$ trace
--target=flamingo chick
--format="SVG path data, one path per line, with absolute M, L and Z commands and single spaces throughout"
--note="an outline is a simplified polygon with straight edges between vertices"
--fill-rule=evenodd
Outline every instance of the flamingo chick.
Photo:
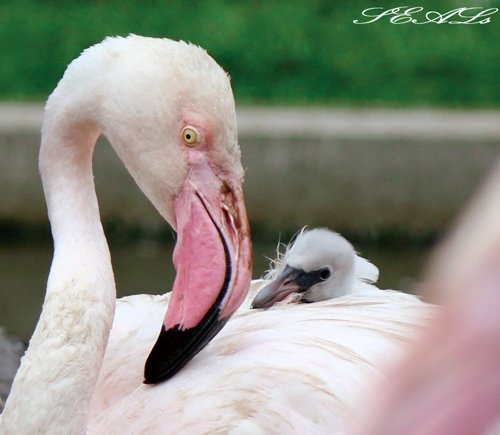
M 326 228 L 320 228 L 311 230 L 302 230 L 286 249 L 283 255 L 278 255 L 275 265 L 266 278 L 273 280 L 260 290 L 252 303 L 252 308 L 268 308 L 293 293 L 301 294 L 301 302 L 315 302 L 334 298 L 350 294 L 370 293 L 379 290 L 373 285 L 378 279 L 378 268 L 367 260 L 357 255 L 352 245 L 343 237 L 339 234 Z

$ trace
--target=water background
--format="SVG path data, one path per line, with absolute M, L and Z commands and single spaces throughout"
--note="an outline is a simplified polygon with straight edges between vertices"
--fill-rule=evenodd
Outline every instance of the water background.
M 33 244 L 1 244 L 0 252 L 0 325 L 13 335 L 28 340 L 35 326 L 41 310 L 52 253 L 52 245 L 47 242 L 38 242 Z M 147 240 L 137 242 L 111 243 L 112 258 L 119 297 L 139 293 L 163 293 L 171 288 L 175 274 L 172 264 L 173 242 L 162 242 Z M 410 243 L 387 244 L 375 243 L 354 243 L 356 250 L 379 267 L 380 271 L 379 287 L 410 291 L 414 283 L 419 277 L 429 251 L 429 247 L 416 246 Z M 253 244 L 254 258 L 254 277 L 260 277 L 269 266 L 269 258 L 275 258 L 276 243 L 264 242 L 255 239 Z

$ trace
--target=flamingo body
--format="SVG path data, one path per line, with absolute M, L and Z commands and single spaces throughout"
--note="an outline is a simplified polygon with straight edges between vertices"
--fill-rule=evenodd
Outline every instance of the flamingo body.
M 184 433 L 188 434 L 229 433 L 334 433 L 341 430 L 356 412 L 357 404 L 365 391 L 365 386 L 377 378 L 387 364 L 399 356 L 412 341 L 418 331 L 433 315 L 434 308 L 421 302 L 413 296 L 391 291 L 380 291 L 370 295 L 353 295 L 311 304 L 282 304 L 265 311 L 240 308 L 213 342 L 172 379 L 152 388 L 141 384 L 142 357 L 155 338 L 157 326 L 170 296 L 133 296 L 120 300 L 103 366 L 92 404 L 89 432 L 97 434 L 112 427 L 111 433 Z M 144 308 L 144 316 L 140 322 L 131 322 L 129 313 L 137 304 Z M 264 283 L 258 281 L 247 297 L 247 304 Z
M 415 297 L 389 292 L 362 297 L 354 295 L 308 305 L 286 305 L 263 311 L 241 309 L 232 320 L 230 316 L 245 299 L 251 270 L 250 243 L 241 187 L 243 176 L 237 139 L 234 103 L 227 75 L 201 48 L 179 42 L 134 36 L 108 39 L 84 52 L 68 69 L 47 103 L 42 132 L 40 166 L 55 248 L 42 314 L 17 374 L 0 421 L 0 434 L 163 433 L 292 433 L 331 432 L 342 428 L 355 411 L 357 399 L 365 382 L 404 347 L 432 310 Z M 96 138 L 103 132 L 145 195 L 179 234 L 173 261 L 178 270 L 172 296 L 136 296 L 117 301 L 109 251 L 100 220 L 92 173 L 92 153 Z M 227 321 L 227 327 L 197 358 L 187 361 L 200 351 Z

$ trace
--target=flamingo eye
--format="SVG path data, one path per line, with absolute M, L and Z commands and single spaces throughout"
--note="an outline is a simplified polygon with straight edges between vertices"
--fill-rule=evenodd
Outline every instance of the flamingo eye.
M 198 132 L 194 127 L 188 126 L 182 130 L 182 137 L 184 141 L 185 144 L 192 147 L 198 145 L 200 136 Z
M 331 273 L 331 272 L 329 268 L 325 267 L 325 268 L 320 269 L 319 274 L 320 279 L 323 281 L 324 281 L 330 277 Z

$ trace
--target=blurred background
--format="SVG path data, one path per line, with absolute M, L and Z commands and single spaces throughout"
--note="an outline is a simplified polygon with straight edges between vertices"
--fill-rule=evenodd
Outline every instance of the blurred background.
M 10 333 L 28 339 L 40 311 L 52 250 L 42 190 L 36 165 L 43 103 L 57 83 L 69 62 L 84 49 L 110 35 L 136 34 L 186 40 L 202 46 L 231 75 L 238 113 L 243 162 L 247 171 L 245 193 L 254 239 L 255 277 L 263 273 L 279 239 L 285 243 L 301 226 L 327 226 L 344 234 L 361 254 L 381 268 L 380 287 L 411 290 L 433 245 L 440 239 L 494 162 L 500 147 L 499 107 L 500 103 L 500 13 L 491 16 L 490 25 L 394 25 L 386 18 L 369 25 L 353 25 L 365 8 L 403 6 L 396 2 L 311 0 L 253 1 L 218 0 L 204 1 L 72 1 L 0 0 L 0 321 Z M 160 293 L 170 288 L 174 276 L 170 260 L 174 236 L 135 186 L 110 148 L 99 142 L 94 159 L 96 181 L 103 220 L 111 247 L 119 295 L 143 292 Z M 411 5 L 444 13 L 461 6 L 500 7 L 500 1 L 434 0 Z

